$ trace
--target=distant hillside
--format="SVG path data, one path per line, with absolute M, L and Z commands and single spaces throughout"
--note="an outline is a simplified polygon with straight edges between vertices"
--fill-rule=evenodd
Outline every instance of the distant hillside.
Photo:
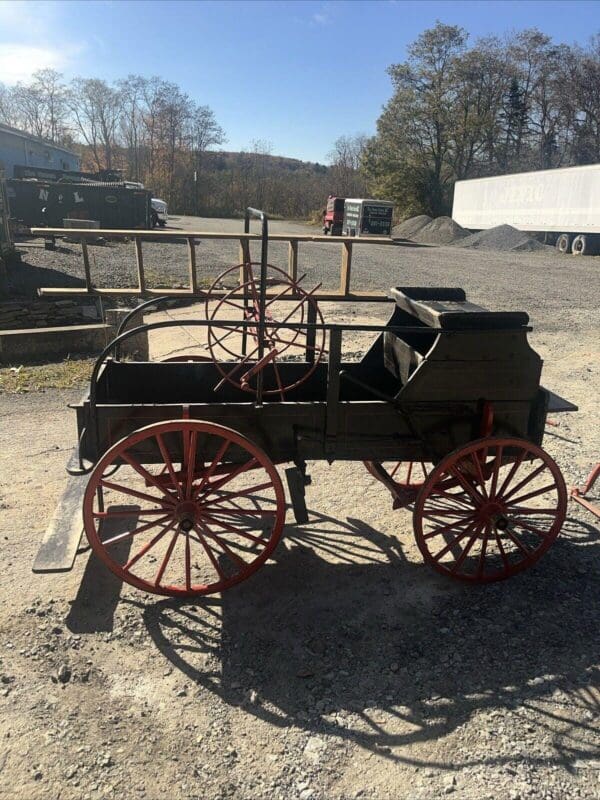
M 190 154 L 180 154 L 175 162 L 165 153 L 162 157 L 150 159 L 149 154 L 140 149 L 138 174 L 127 167 L 133 162 L 126 148 L 115 148 L 113 155 L 113 168 L 123 169 L 124 178 L 143 181 L 156 195 L 165 199 L 173 213 L 194 214 L 209 216 L 223 216 L 236 215 L 249 204 L 283 217 L 308 218 L 318 209 L 323 208 L 328 194 L 336 192 L 334 172 L 329 166 L 297 159 L 254 152 L 208 151 L 202 154 L 198 164 Z M 79 146 L 83 169 L 93 171 L 98 168 L 90 147 Z M 194 173 L 199 177 L 194 182 Z
M 211 151 L 204 154 L 203 158 L 214 170 L 231 168 L 236 165 L 243 165 L 249 162 L 258 163 L 271 170 L 284 170 L 289 172 L 302 171 L 310 171 L 320 174 L 328 174 L 330 168 L 317 162 L 309 162 L 283 156 L 242 151 Z

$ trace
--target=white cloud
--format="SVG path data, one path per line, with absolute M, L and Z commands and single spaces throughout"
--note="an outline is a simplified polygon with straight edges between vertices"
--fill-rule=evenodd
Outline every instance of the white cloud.
M 10 34 L 10 38 L 41 38 L 45 31 L 48 35 L 48 29 L 57 18 L 59 13 L 59 7 L 53 3 L 44 3 L 21 0 L 0 0 L 0 34 Z
M 45 68 L 51 68 L 61 71 L 68 65 L 70 58 L 68 51 L 24 44 L 0 44 L 0 80 L 6 84 L 13 84 L 19 81 L 27 81 L 35 71 Z
M 322 12 L 314 13 L 312 18 L 315 23 L 319 25 L 326 25 L 329 21 L 329 17 L 327 13 Z
M 19 81 L 27 81 L 35 71 L 45 68 L 51 68 L 61 71 L 68 70 L 73 61 L 87 48 L 84 43 L 73 44 L 65 40 L 64 34 L 61 30 L 62 5 L 58 3 L 11 0 L 0 0 L 0 83 L 13 84 Z
M 332 22 L 330 8 L 328 3 L 324 3 L 319 10 L 312 14 L 311 21 L 312 25 L 325 26 Z

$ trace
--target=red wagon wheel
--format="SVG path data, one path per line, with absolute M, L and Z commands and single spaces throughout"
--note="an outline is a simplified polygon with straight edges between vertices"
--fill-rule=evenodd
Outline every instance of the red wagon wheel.
M 413 517 L 416 540 L 425 561 L 443 574 L 471 582 L 484 583 L 505 579 L 529 567 L 538 560 L 558 536 L 566 514 L 567 504 L 567 490 L 561 472 L 552 458 L 539 447 L 517 438 L 488 438 L 476 441 L 449 454 L 430 473 L 416 500 Z
M 425 462 L 415 461 L 381 462 L 365 461 L 363 463 L 369 473 L 387 487 L 394 497 L 394 508 L 404 507 L 414 501 L 418 492 L 426 479 L 432 467 Z
M 317 367 L 325 352 L 325 330 L 318 330 L 311 339 L 308 329 L 301 326 L 310 318 L 309 309 L 317 322 L 323 324 L 323 318 L 315 298 L 279 268 L 268 265 L 267 289 L 274 289 L 274 296 L 267 297 L 265 330 L 263 342 L 263 356 L 259 361 L 259 332 L 260 264 L 254 262 L 232 267 L 220 274 L 208 291 L 206 302 L 206 316 L 209 321 L 231 318 L 232 314 L 239 313 L 243 321 L 257 324 L 247 328 L 232 326 L 225 329 L 215 326 L 208 326 L 208 347 L 213 361 L 222 377 L 215 390 L 228 383 L 246 392 L 255 393 L 258 372 L 263 373 L 263 395 L 279 395 L 283 400 L 285 394 L 307 380 Z M 310 356 L 309 361 L 299 378 L 297 371 L 291 380 L 284 377 L 280 368 L 281 359 L 300 360 L 307 352 Z M 237 276 L 243 267 L 245 274 L 245 283 L 230 290 L 222 297 L 215 294 L 233 272 Z M 278 327 L 283 323 L 297 324 L 302 327 L 295 329 Z M 239 294 L 248 297 L 247 303 L 239 298 Z M 228 363 L 232 358 L 235 363 Z
M 221 591 L 249 577 L 267 560 L 279 541 L 285 519 L 285 496 L 277 470 L 267 455 L 247 438 L 228 428 L 213 423 L 190 420 L 177 420 L 152 424 L 133 433 L 112 446 L 95 466 L 86 489 L 83 505 L 85 532 L 93 550 L 115 575 L 140 589 L 161 595 L 184 596 L 202 595 Z M 121 463 L 118 481 L 105 478 L 106 469 Z M 120 532 L 115 535 L 107 523 L 120 524 Z

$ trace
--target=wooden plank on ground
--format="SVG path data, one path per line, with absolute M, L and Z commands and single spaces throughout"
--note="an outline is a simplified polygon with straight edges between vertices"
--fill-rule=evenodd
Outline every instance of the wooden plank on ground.
M 43 538 L 32 568 L 34 573 L 62 572 L 71 570 L 79 546 L 83 531 L 82 507 L 83 497 L 87 483 L 88 475 L 76 476 L 69 475 L 66 486 L 56 508 L 55 512 Z

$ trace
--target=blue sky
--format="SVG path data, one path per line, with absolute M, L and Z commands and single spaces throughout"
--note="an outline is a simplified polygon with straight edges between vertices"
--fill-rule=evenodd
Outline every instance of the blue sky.
M 11 83 L 25 79 L 36 69 L 49 65 L 70 76 L 101 77 L 110 81 L 134 73 L 148 76 L 155 74 L 177 83 L 199 103 L 210 105 L 228 137 L 226 149 L 237 150 L 249 146 L 254 139 L 271 142 L 273 153 L 323 162 L 339 134 L 374 133 L 376 119 L 392 92 L 386 66 L 404 60 L 407 45 L 437 20 L 466 27 L 472 38 L 536 26 L 558 41 L 586 43 L 592 33 L 600 31 L 600 2 L 525 2 L 403 2 L 399 0 L 248 2 L 164 2 L 100 0 L 53 2 L 0 0 L 0 81 Z

